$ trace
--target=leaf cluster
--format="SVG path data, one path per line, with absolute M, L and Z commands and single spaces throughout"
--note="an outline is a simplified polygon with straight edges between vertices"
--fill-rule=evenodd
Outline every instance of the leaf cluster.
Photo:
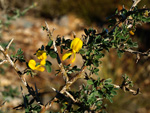
M 62 102 L 64 106 L 62 106 L 70 112 L 76 112 L 84 113 L 85 111 L 90 112 L 97 112 L 104 113 L 106 108 L 107 104 L 105 104 L 105 101 L 108 100 L 112 103 L 113 102 L 112 98 L 116 95 L 117 95 L 116 89 L 112 84 L 112 80 L 110 79 L 105 79 L 107 80 L 101 79 L 100 78 L 96 80 L 92 79 L 88 79 L 86 85 L 82 85 L 78 91 L 74 92 L 69 92 L 73 95 L 72 96 L 78 101 L 74 103 L 72 102 L 69 108 L 66 106 L 70 104 L 68 102 L 66 105 L 66 101 Z
M 24 55 L 23 56 L 23 52 L 20 47 L 15 55 L 11 55 L 11 58 L 16 62 L 18 60 L 21 62 L 25 62 Z

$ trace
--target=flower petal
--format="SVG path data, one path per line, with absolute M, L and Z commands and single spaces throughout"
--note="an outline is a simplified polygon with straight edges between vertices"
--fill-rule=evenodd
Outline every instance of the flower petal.
M 71 43 L 71 44 L 70 48 L 73 49 L 74 47 L 78 42 L 78 40 L 81 40 L 78 38 L 74 38 Z
M 43 72 L 45 69 L 42 65 L 39 65 L 35 67 L 35 70 Z
M 40 65 L 44 65 L 43 66 L 46 64 L 46 60 L 44 58 L 42 61 L 41 59 Z
M 28 66 L 33 70 L 35 70 L 35 66 L 36 64 L 35 60 L 31 59 L 28 63 Z
M 42 55 L 42 59 L 47 59 L 47 56 L 45 51 Z
M 77 52 L 82 48 L 83 42 L 80 38 L 75 38 L 71 43 L 71 44 L 70 48 L 74 51 Z
M 66 58 L 67 59 L 71 54 L 72 56 L 72 52 L 69 52 L 65 53 L 62 57 L 63 62 Z
M 78 42 L 78 43 L 75 48 L 75 51 L 78 52 L 80 52 L 78 51 L 82 48 L 83 44 L 82 40 L 80 39 Z

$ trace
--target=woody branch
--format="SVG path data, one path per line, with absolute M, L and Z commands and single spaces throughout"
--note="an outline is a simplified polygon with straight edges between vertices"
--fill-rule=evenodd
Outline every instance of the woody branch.
M 8 53 L 8 51 L 10 47 L 10 46 L 12 43 L 14 39 L 11 39 L 11 40 L 7 46 L 8 47 L 4 48 L 0 45 L 0 52 L 4 55 L 4 59 L 2 59 L 2 62 L 1 60 L 0 65 L 6 62 L 10 63 L 10 64 L 15 70 L 19 76 L 19 77 L 23 83 L 26 88 L 27 88 L 29 92 L 37 102 L 41 107 L 42 105 L 42 103 L 40 102 L 38 97 L 36 97 L 37 92 L 35 93 L 32 87 L 29 86 L 25 78 L 23 78 L 23 75 L 27 72 L 23 71 L 22 71 L 18 68 L 10 57 Z M 35 88 L 36 90 L 36 87 Z
M 46 26 L 46 30 L 50 40 L 53 40 L 53 45 L 55 53 L 57 54 L 57 59 L 58 65 L 60 68 L 63 75 L 64 78 L 65 76 L 66 83 L 69 79 L 68 76 L 61 61 L 59 56 L 57 48 L 55 42 L 55 40 L 53 39 L 52 38 L 53 33 L 55 29 L 53 27 L 53 29 L 51 32 L 48 26 L 47 22 L 45 22 Z

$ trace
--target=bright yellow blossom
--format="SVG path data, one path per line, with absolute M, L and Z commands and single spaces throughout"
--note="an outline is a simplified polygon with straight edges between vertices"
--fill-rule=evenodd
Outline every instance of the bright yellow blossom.
M 40 65 L 43 65 L 43 67 L 46 63 L 47 56 L 45 51 L 43 50 L 38 50 L 38 52 L 36 54 L 37 58 L 41 60 Z
M 38 50 L 38 52 L 36 54 L 37 58 L 41 60 L 40 65 L 35 66 L 37 65 L 36 64 L 35 60 L 31 59 L 28 64 L 29 66 L 32 70 L 42 71 L 43 72 L 45 70 L 44 65 L 45 67 L 47 57 L 46 52 L 42 50 Z
M 36 67 L 36 63 L 35 60 L 31 59 L 28 64 L 31 69 L 34 70 L 41 71 L 42 72 L 46 69 L 41 65 L 37 65 Z
M 73 50 L 70 52 L 68 52 L 63 55 L 62 60 L 64 60 L 68 58 L 69 56 L 73 54 L 74 56 L 74 57 L 71 62 L 73 63 L 74 62 L 76 57 L 76 53 L 80 51 L 79 50 L 82 48 L 83 44 L 83 42 L 80 38 L 76 38 L 71 42 L 71 46 L 69 47 Z

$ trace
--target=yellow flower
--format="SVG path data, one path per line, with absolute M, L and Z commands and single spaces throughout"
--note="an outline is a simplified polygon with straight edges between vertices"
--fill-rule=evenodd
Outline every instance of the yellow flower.
M 36 67 L 36 63 L 35 60 L 31 59 L 28 64 L 31 69 L 34 70 L 41 71 L 42 72 L 46 69 L 42 66 L 44 65 L 37 65 Z
M 74 57 L 71 62 L 73 63 L 74 62 L 76 57 L 76 53 L 80 51 L 79 50 L 82 48 L 83 44 L 83 42 L 80 38 L 76 38 L 71 42 L 71 46 L 69 47 L 73 50 L 70 52 L 68 52 L 63 55 L 62 60 L 64 60 L 68 58 L 69 56 L 73 54 L 74 56 Z
M 47 59 L 47 56 L 45 51 L 43 50 L 38 50 L 38 52 L 36 54 L 37 58 L 41 60 L 46 59 Z
M 79 38 L 75 38 L 71 43 L 71 47 L 70 47 L 73 51 L 74 52 L 79 52 L 79 51 L 82 47 L 83 43 L 81 39 Z
M 36 54 L 37 58 L 41 60 L 40 65 L 43 65 L 43 67 L 46 63 L 47 56 L 45 51 L 43 50 L 38 50 L 38 52 Z
M 129 31 L 130 35 L 134 35 L 134 34 L 133 30 L 131 30 Z
M 43 67 L 46 63 L 46 59 L 42 59 L 40 63 L 40 65 L 43 65 Z
M 28 64 L 31 69 L 34 70 L 40 71 L 43 72 L 45 70 L 44 65 L 45 67 L 47 57 L 46 52 L 42 50 L 38 50 L 38 52 L 36 54 L 37 58 L 41 60 L 40 65 L 35 66 L 37 65 L 36 64 L 35 60 L 31 59 Z

